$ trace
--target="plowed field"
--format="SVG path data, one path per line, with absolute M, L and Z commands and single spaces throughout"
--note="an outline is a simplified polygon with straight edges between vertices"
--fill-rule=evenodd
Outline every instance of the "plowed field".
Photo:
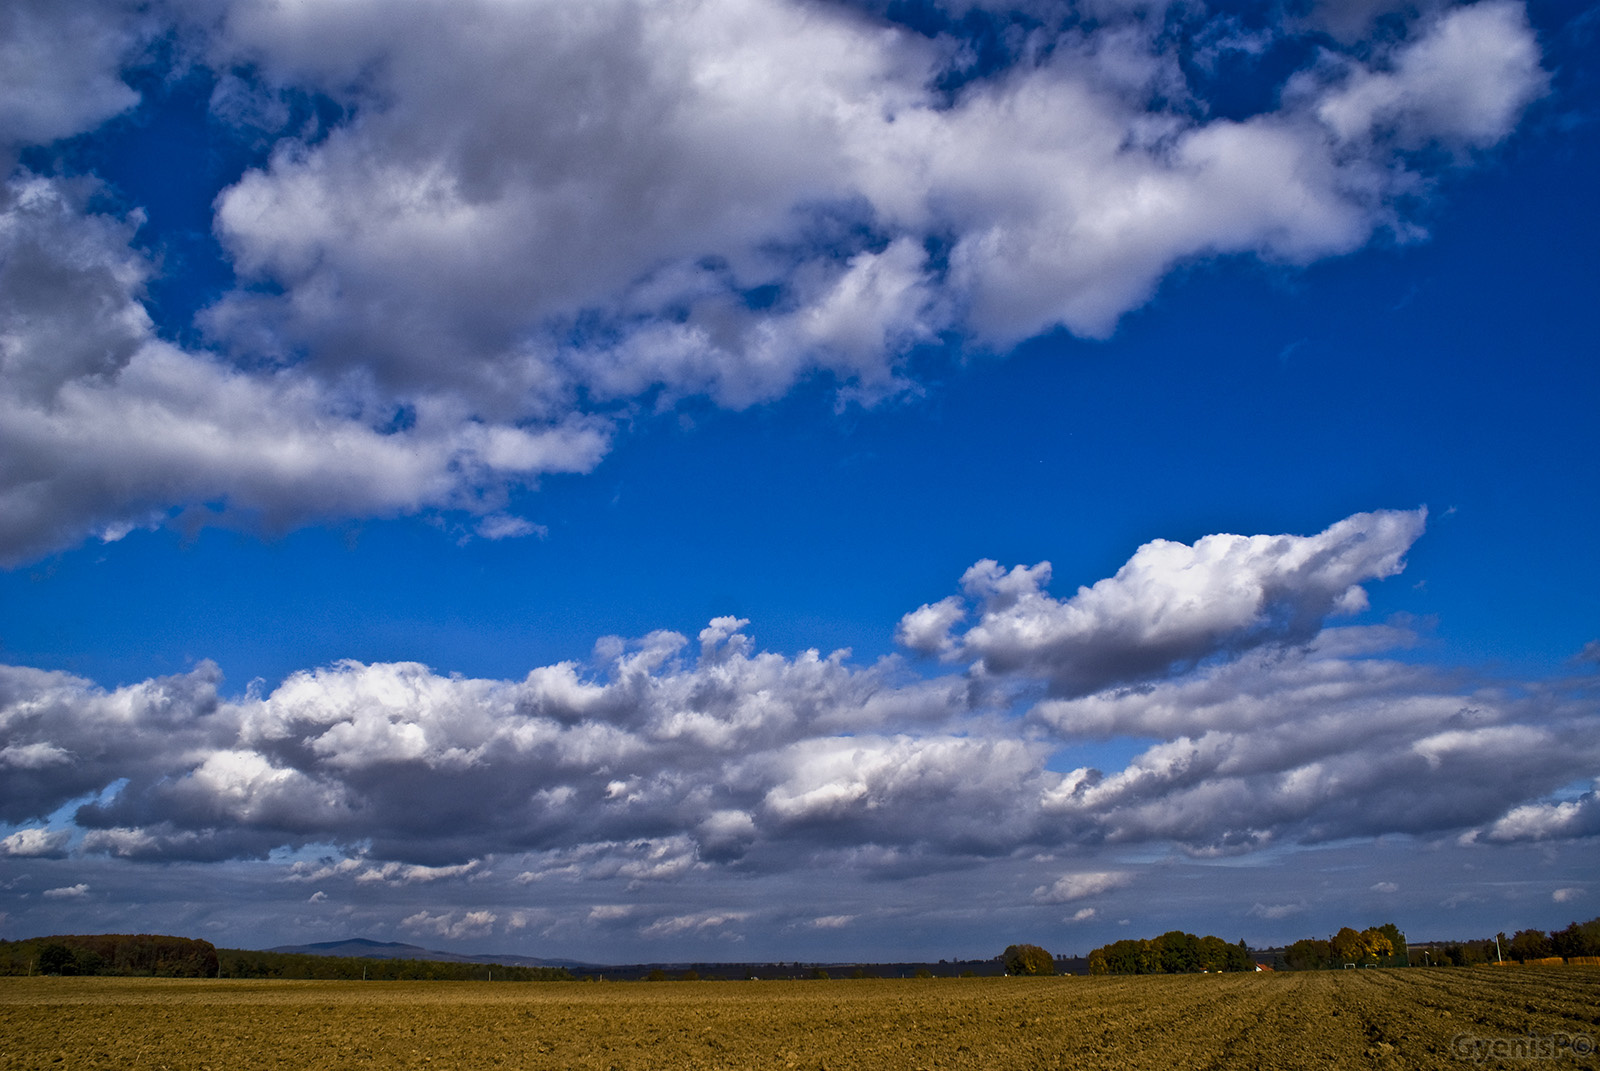
M 183 1069 L 325 1068 L 712 1069 L 921 1068 L 1030 1069 L 1595 1067 L 1600 1026 L 1600 967 L 1511 967 L 1118 978 L 612 983 L 279 982 L 0 978 L 0 1068 L 178 1068 Z

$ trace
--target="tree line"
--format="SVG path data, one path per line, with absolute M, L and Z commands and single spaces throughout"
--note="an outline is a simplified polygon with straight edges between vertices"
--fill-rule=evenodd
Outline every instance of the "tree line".
M 565 968 L 397 959 L 376 959 L 214 948 L 208 941 L 163 935 L 60 935 L 26 940 L 0 942 L 0 975 L 129 976 L 284 979 L 289 980 L 471 980 L 538 981 L 575 980 Z
M 1088 957 L 1090 974 L 1105 975 L 1253 971 L 1256 965 L 1248 947 L 1242 939 L 1234 944 L 1212 935 L 1201 937 L 1175 929 L 1154 939 L 1123 939 L 1093 950 Z
M 455 981 L 486 980 L 517 982 L 577 980 L 566 968 L 404 959 L 382 959 L 224 949 L 218 951 L 221 977 L 302 980 L 432 980 Z
M 25 940 L 0 942 L 0 974 L 105 975 L 172 977 L 215 977 L 218 969 L 218 951 L 208 941 L 163 935 L 112 935 L 63 935 Z
M 1574 921 L 1562 930 L 1545 931 L 1534 929 L 1519 930 L 1509 937 L 1503 931 L 1493 937 L 1464 942 L 1434 943 L 1427 948 L 1426 964 L 1435 965 L 1465 966 L 1497 962 L 1504 959 L 1522 963 L 1558 957 L 1567 960 L 1600 956 L 1600 917 L 1581 923 Z
M 1326 940 L 1309 938 L 1296 941 L 1282 955 L 1283 966 L 1293 970 L 1304 970 L 1338 968 L 1348 964 L 1363 966 L 1409 966 L 1406 937 L 1392 922 L 1358 931 L 1348 925 Z

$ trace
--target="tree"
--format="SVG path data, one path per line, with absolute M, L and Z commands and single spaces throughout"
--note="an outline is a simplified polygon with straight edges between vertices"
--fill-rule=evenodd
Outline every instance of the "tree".
M 1325 967 L 1332 961 L 1333 955 L 1330 942 L 1314 939 L 1302 939 L 1291 945 L 1284 954 L 1285 965 L 1294 970 L 1319 969 Z
M 1050 953 L 1038 946 L 1030 944 L 1010 945 L 1005 950 L 1002 957 L 1008 974 L 1019 975 L 1051 975 L 1055 973 L 1054 960 Z
M 65 945 L 57 942 L 52 942 L 44 946 L 39 952 L 38 967 L 41 974 L 52 975 L 70 975 L 76 973 L 76 960 L 72 949 Z
M 1370 961 L 1379 961 L 1392 957 L 1395 953 L 1395 946 L 1388 934 L 1379 928 L 1370 928 L 1362 932 L 1361 936 L 1363 947 L 1363 958 Z
M 1122 939 L 1096 951 L 1106 966 L 1106 974 L 1146 974 L 1158 972 L 1160 968 L 1151 942 L 1141 939 Z
M 1565 958 L 1600 955 L 1600 920 L 1595 920 L 1581 926 L 1575 921 L 1563 930 L 1550 932 L 1552 955 L 1559 955 Z
M 1360 933 L 1347 926 L 1340 929 L 1329 941 L 1335 965 L 1360 962 L 1366 954 L 1366 946 Z
M 1202 956 L 1201 941 L 1192 934 L 1174 930 L 1162 935 L 1151 942 L 1159 970 L 1166 973 L 1188 973 L 1202 969 Z
M 1530 929 L 1517 931 L 1511 939 L 1506 953 L 1518 962 L 1525 962 L 1530 959 L 1544 958 L 1552 955 L 1551 942 L 1543 931 Z
M 1408 945 L 1404 934 L 1396 925 L 1391 922 L 1375 928 L 1388 939 L 1391 947 L 1390 956 L 1398 959 L 1400 965 L 1409 966 Z

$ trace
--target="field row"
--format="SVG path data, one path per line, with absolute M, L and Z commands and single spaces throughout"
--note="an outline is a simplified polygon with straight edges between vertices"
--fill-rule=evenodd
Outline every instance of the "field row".
M 49 1067 L 211 1069 L 375 1067 L 564 1069 L 923 1068 L 1041 1069 L 1112 1068 L 1432 1068 L 1552 1066 L 1528 1060 L 1555 1059 L 1561 1067 L 1595 1067 L 1594 1040 L 1600 1036 L 1600 968 L 1559 968 L 1398 970 L 1091 978 L 659 983 L 416 983 L 185 981 L 133 979 L 0 979 L 0 1069 Z

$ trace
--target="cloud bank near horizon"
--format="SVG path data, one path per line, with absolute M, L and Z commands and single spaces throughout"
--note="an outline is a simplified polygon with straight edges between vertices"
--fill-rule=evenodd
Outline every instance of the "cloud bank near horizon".
M 1199 861 L 1398 834 L 1461 847 L 1561 843 L 1595 836 L 1595 793 L 1559 800 L 1553 794 L 1600 772 L 1600 715 L 1592 682 L 1493 682 L 1392 657 L 1416 637 L 1404 626 L 1332 624 L 1364 601 L 1350 593 L 1398 571 L 1424 520 L 1421 512 L 1355 514 L 1313 537 L 1209 536 L 1190 547 L 1159 541 L 1142 546 L 1116 576 L 1060 601 L 1043 592 L 1043 569 L 976 567 L 985 578 L 1008 578 L 1048 621 L 1092 610 L 1096 626 L 1071 641 L 1047 628 L 999 687 L 989 646 L 967 639 L 960 651 L 968 666 L 920 678 L 898 657 L 856 666 L 844 652 L 761 653 L 736 618 L 716 618 L 693 640 L 672 631 L 598 642 L 592 663 L 539 666 L 517 681 L 444 676 L 418 664 L 345 662 L 295 673 L 269 692 L 223 697 L 215 667 L 109 690 L 64 673 L 0 668 L 0 817 L 12 827 L 0 852 L 15 860 L 85 867 L 279 858 L 277 880 L 315 889 L 452 889 L 451 903 L 492 880 L 534 891 L 573 884 L 608 903 L 627 888 L 631 902 L 598 922 L 684 939 L 740 930 L 738 912 L 652 913 L 649 907 L 728 880 L 904 880 L 1031 859 L 1058 871 L 1021 902 L 1073 906 L 1083 921 L 1097 898 L 1139 884 L 1141 867 L 1103 865 L 1107 852 L 1156 850 Z M 408 911 L 409 930 L 454 938 L 515 931 L 511 914 L 430 911 Z M 1054 686 L 1081 648 L 1123 671 L 1067 696 Z M 1071 763 L 1077 750 L 1114 737 L 1142 741 L 1121 769 Z M 1254 608 L 1242 613 L 1223 600 L 1203 628 L 1185 620 L 1219 584 Z M 1016 614 L 1020 599 L 984 613 Z M 1176 631 L 1149 626 L 1177 615 Z
M 947 4 L 943 28 L 917 32 L 868 8 L 793 0 L 712 0 L 694 5 L 457 1 L 199 4 L 22 1 L 0 13 L 4 88 L 0 124 L 0 560 L 13 564 L 99 536 L 109 540 L 187 509 L 198 524 L 219 511 L 283 526 L 330 518 L 464 510 L 488 539 L 538 530 L 506 511 L 509 493 L 548 474 L 592 471 L 628 415 L 698 396 L 735 409 L 775 399 L 812 376 L 833 377 L 843 405 L 915 389 L 909 359 L 918 346 L 952 339 L 995 352 L 1057 327 L 1084 338 L 1104 338 L 1180 264 L 1235 255 L 1293 267 L 1352 252 L 1383 232 L 1410 241 L 1435 176 L 1504 140 L 1549 81 L 1521 3 L 1327 6 L 1252 28 L 1202 6 Z M 210 122 L 216 136 L 265 148 L 218 192 L 211 224 L 235 281 L 190 324 L 157 324 L 148 294 L 166 268 L 138 235 L 147 217 L 93 174 L 62 171 L 64 141 L 140 111 L 130 72 L 154 68 L 211 81 Z M 1261 84 L 1253 107 L 1215 101 L 1224 74 Z M 980 57 L 973 26 L 993 44 Z

